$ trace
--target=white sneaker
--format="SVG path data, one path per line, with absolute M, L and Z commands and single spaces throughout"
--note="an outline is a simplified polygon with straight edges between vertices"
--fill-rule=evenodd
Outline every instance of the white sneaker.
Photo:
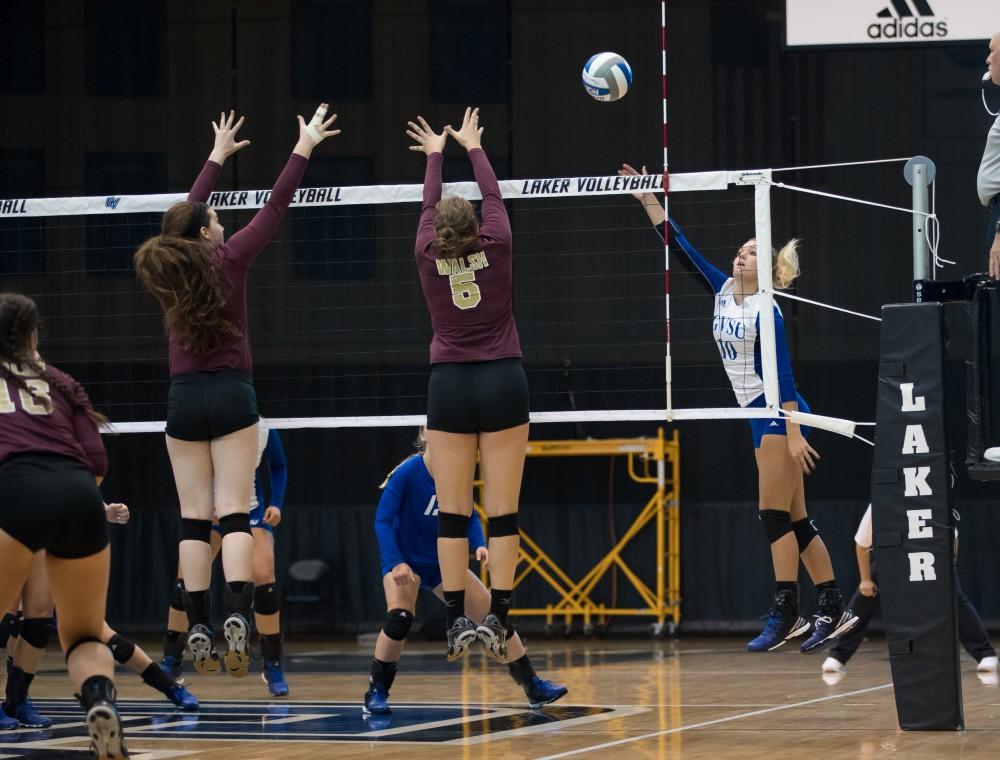
M 980 660 L 977 666 L 977 672 L 996 672 L 998 668 L 998 656 L 987 656 Z
M 1000 462 L 1000 446 L 987 448 L 984 452 L 983 457 L 986 460 L 996 462 Z
M 983 685 L 992 687 L 1000 685 L 1000 677 L 998 677 L 997 673 L 993 671 L 987 672 L 977 672 L 977 676 Z
M 827 673 L 835 673 L 845 671 L 845 665 L 835 658 L 833 657 L 827 657 L 822 664 L 822 672 Z

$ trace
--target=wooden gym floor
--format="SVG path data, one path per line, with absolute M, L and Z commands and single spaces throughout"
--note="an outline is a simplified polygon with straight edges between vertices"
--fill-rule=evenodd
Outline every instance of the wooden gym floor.
M 359 710 L 372 650 L 365 645 L 304 643 L 289 647 L 286 656 L 292 698 L 270 701 L 257 672 L 244 679 L 186 674 L 188 687 L 203 701 L 199 714 L 175 713 L 134 675 L 120 671 L 117 680 L 129 744 L 134 757 L 245 760 L 317 758 L 497 759 L 585 757 L 676 758 L 680 760 L 744 758 L 844 760 L 904 759 L 921 760 L 997 758 L 1000 745 L 1000 686 L 979 681 L 973 660 L 962 659 L 967 729 L 961 732 L 903 733 L 897 727 L 884 640 L 866 642 L 852 661 L 843 680 L 828 685 L 819 672 L 824 655 L 805 656 L 793 649 L 754 655 L 743 652 L 744 639 L 557 641 L 534 637 L 528 647 L 538 674 L 570 686 L 570 693 L 555 705 L 532 713 L 502 666 L 487 662 L 478 651 L 460 665 L 445 664 L 441 646 L 416 641 L 409 644 L 391 695 L 394 711 L 390 720 L 363 719 Z M 38 708 L 56 721 L 52 729 L 0 733 L 0 758 L 80 759 L 86 746 L 80 708 L 67 698 L 70 691 L 58 654 L 49 653 L 31 691 Z

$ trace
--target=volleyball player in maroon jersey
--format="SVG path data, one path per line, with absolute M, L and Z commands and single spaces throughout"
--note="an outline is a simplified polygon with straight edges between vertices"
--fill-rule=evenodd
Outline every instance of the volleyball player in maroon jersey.
M 0 558 L 0 609 L 6 609 L 23 588 L 35 554 L 44 550 L 52 594 L 59 611 L 59 635 L 70 676 L 79 693 L 95 755 L 100 758 L 127 757 L 120 718 L 115 707 L 114 664 L 111 651 L 102 640 L 109 575 L 109 547 L 104 503 L 98 486 L 107 471 L 107 457 L 97 426 L 106 419 L 94 411 L 84 390 L 72 377 L 45 363 L 37 352 L 39 317 L 35 302 L 20 294 L 0 293 Z
M 214 146 L 186 201 L 174 204 L 163 216 L 161 234 L 144 242 L 133 259 L 141 283 L 161 303 L 169 344 L 170 385 L 166 427 L 166 442 L 183 516 L 179 556 L 185 584 L 184 600 L 189 624 L 188 645 L 198 672 L 216 672 L 220 667 L 214 646 L 209 592 L 212 558 L 210 539 L 213 515 L 218 515 L 222 536 L 222 563 L 226 580 L 225 665 L 230 674 L 243 677 L 248 671 L 252 573 L 252 539 L 249 512 L 258 441 L 258 412 L 252 379 L 246 296 L 248 271 L 277 229 L 300 182 L 314 147 L 341 130 L 329 130 L 337 115 L 326 118 L 327 104 L 321 104 L 308 125 L 299 115 L 299 138 L 267 201 L 246 226 L 226 240 L 215 210 L 206 204 L 226 158 L 250 143 L 235 140 L 244 118 L 234 122 L 234 113 L 219 115 Z
M 518 501 L 528 437 L 528 388 L 512 306 L 512 233 L 497 180 L 482 146 L 478 109 L 467 108 L 459 131 L 447 126 L 437 135 L 421 116 L 406 132 L 417 143 L 410 148 L 427 154 L 422 206 L 415 248 L 418 270 L 434 333 L 430 348 L 431 373 L 428 388 L 427 438 L 438 462 L 435 481 L 439 503 L 438 554 L 448 618 L 448 660 L 458 659 L 478 637 L 492 657 L 505 663 L 508 620 L 519 542 L 517 519 Z M 484 483 L 483 500 L 488 517 L 491 594 L 490 612 L 477 627 L 464 613 L 464 591 L 469 559 L 468 531 L 477 454 Z M 467 150 L 482 197 L 482 224 L 478 224 L 473 206 L 461 197 L 442 198 L 442 152 L 449 135 Z

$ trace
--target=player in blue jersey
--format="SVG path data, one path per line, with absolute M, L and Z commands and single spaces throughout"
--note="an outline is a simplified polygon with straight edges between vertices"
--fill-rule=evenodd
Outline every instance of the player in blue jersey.
M 749 419 L 759 476 L 759 516 L 770 544 L 776 583 L 775 600 L 762 633 L 747 644 L 748 651 L 769 651 L 810 630 L 810 624 L 799 615 L 797 578 L 800 557 L 817 589 L 819 610 L 810 634 L 800 648 L 802 652 L 814 651 L 853 628 L 859 620 L 846 606 L 836 582 L 829 554 L 812 520 L 807 515 L 804 494 L 804 475 L 814 470 L 819 456 L 806 440 L 810 430 L 784 418 L 770 419 Z M 671 224 L 671 241 L 678 245 L 686 263 L 694 268 L 714 297 L 713 332 L 725 370 L 741 407 L 765 407 L 759 334 L 761 300 L 759 292 L 756 240 L 748 240 L 736 251 L 730 276 L 711 264 L 692 246 L 674 220 L 666 220 L 663 207 L 653 193 L 635 193 L 662 239 L 666 221 Z M 796 390 L 781 312 L 776 304 L 773 315 L 780 403 L 783 410 L 809 412 L 809 407 Z M 799 274 L 797 240 L 792 240 L 772 255 L 772 275 L 775 288 L 789 288 Z M 622 177 L 640 174 L 626 163 L 618 172 Z
M 281 522 L 287 483 L 287 461 L 279 434 L 276 429 L 267 429 L 262 418 L 260 427 L 264 430 L 262 456 L 255 477 L 254 500 L 251 504 L 250 521 L 254 541 L 252 563 L 254 589 L 254 616 L 264 663 L 262 677 L 267 684 L 270 696 L 285 696 L 290 692 L 281 666 L 282 650 L 280 616 L 276 586 L 274 540 L 273 529 Z M 266 472 L 270 499 L 265 500 L 263 476 Z
M 253 539 L 252 568 L 254 617 L 264 663 L 262 677 L 271 696 L 286 696 L 290 691 L 281 665 L 282 647 L 275 568 L 273 528 L 281 522 L 287 484 L 287 461 L 278 431 L 267 427 L 265 419 L 261 418 L 258 428 L 257 468 L 250 506 L 250 522 Z M 164 655 L 160 666 L 176 680 L 181 677 L 187 617 L 183 605 L 183 580 L 179 578 L 174 585 L 168 617 L 168 628 L 164 641 Z M 212 537 L 213 561 L 220 548 L 219 532 L 216 527 Z M 219 669 L 218 656 L 213 654 L 206 669 L 212 672 Z M 270 498 L 265 500 L 264 475 L 268 481 Z
M 388 696 L 414 615 L 418 592 L 421 587 L 431 590 L 444 603 L 442 580 L 437 556 L 438 508 L 436 489 L 432 474 L 434 466 L 421 429 L 417 453 L 407 458 L 391 472 L 381 487 L 382 492 L 375 518 L 375 530 L 380 549 L 383 583 L 388 611 L 387 619 L 377 639 L 363 711 L 367 715 L 389 714 Z M 515 682 L 522 687 L 533 710 L 560 699 L 568 689 L 541 678 L 535 673 L 520 637 L 508 622 L 507 633 L 508 671 Z M 467 569 L 465 592 L 465 611 L 473 622 L 478 623 L 490 612 L 491 594 L 476 575 Z M 488 552 L 479 516 L 473 510 L 468 529 L 468 539 L 477 559 L 484 564 L 488 561 Z

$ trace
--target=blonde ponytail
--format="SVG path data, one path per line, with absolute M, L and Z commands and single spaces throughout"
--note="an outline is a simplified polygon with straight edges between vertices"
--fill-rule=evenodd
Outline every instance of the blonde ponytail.
M 793 238 L 786 243 L 780 250 L 773 254 L 772 276 L 774 288 L 785 289 L 791 286 L 800 273 L 800 269 L 798 251 L 799 239 Z

